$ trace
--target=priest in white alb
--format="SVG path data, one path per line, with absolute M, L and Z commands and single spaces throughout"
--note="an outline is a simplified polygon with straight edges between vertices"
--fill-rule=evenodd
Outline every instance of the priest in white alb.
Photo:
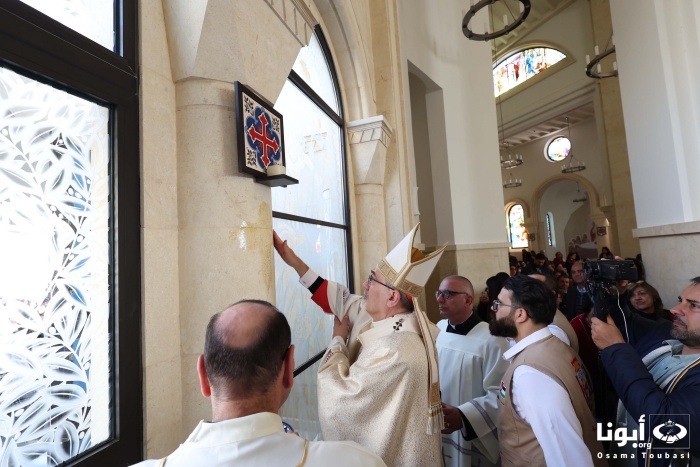
M 440 371 L 440 380 L 445 422 L 442 439 L 444 463 L 445 467 L 491 466 L 498 465 L 499 447 L 497 435 L 498 413 L 497 396 L 501 379 L 509 364 L 501 357 L 509 347 L 505 338 L 492 336 L 487 323 L 483 322 L 472 309 L 474 294 L 473 286 L 467 278 L 460 276 L 448 276 L 443 279 L 436 293 L 440 314 L 444 319 L 436 324 L 441 331 L 436 342 Z
M 439 331 L 427 318 L 414 298 L 423 292 L 424 286 L 443 252 L 444 247 L 426 257 L 412 245 L 418 228 L 418 224 L 370 273 L 364 284 L 364 296 L 353 295 L 344 286 L 321 278 L 296 256 L 289 246 L 275 234 L 274 245 L 283 260 L 300 274 L 300 282 L 312 292 L 312 299 L 326 311 L 335 315 L 334 337 L 322 361 L 318 375 L 319 416 L 323 435 L 326 440 L 353 440 L 380 456 L 390 466 L 438 466 L 442 464 L 440 433 L 443 423 L 435 339 Z

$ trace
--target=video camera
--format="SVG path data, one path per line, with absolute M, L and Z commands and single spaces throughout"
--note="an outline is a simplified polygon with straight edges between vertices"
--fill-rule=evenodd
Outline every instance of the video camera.
M 587 262 L 584 267 L 584 273 L 587 281 L 592 281 L 596 283 L 613 283 L 623 280 L 632 281 L 636 281 L 638 277 L 637 270 L 634 262 L 630 260 L 598 260 Z
M 584 267 L 584 272 L 586 279 L 586 286 L 593 300 L 594 308 L 596 317 L 604 321 L 607 319 L 608 312 L 608 308 L 606 304 L 606 297 L 612 295 L 609 289 L 619 281 L 636 281 L 638 277 L 636 266 L 633 260 L 594 260 L 586 263 Z

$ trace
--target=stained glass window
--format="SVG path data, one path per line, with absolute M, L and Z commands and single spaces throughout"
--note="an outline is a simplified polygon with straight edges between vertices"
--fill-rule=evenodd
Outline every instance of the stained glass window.
M 27 78 L 0 67 L 0 438 L 1 465 L 55 465 L 68 460 L 113 436 L 110 412 L 110 313 L 108 224 L 110 195 L 108 109 Z
M 338 84 L 333 71 L 332 61 L 321 32 L 318 28 L 310 44 L 302 49 L 275 106 L 284 118 L 287 173 L 300 181 L 298 185 L 272 188 L 273 227 L 280 237 L 288 241 L 300 258 L 322 277 L 350 286 L 349 229 L 346 210 L 347 198 L 343 143 L 343 123 Z M 297 366 L 326 349 L 331 338 L 333 322 L 332 317 L 324 313 L 310 300 L 309 293 L 299 283 L 299 276 L 276 255 L 275 270 L 277 307 L 287 316 L 291 326 Z M 280 413 L 304 438 L 313 439 L 320 433 L 316 393 L 318 362 L 296 377 L 293 389 Z
M 571 148 L 571 143 L 569 139 L 563 136 L 558 136 L 553 139 L 546 145 L 545 152 L 546 159 L 551 162 L 558 162 L 563 160 L 569 155 Z
M 496 97 L 521 84 L 560 61 L 566 57 L 563 53 L 555 49 L 544 47 L 539 47 L 535 48 L 530 48 L 516 52 L 508 56 L 496 64 L 493 69 L 494 93 Z
M 548 240 L 548 246 L 556 246 L 554 226 L 554 221 L 552 212 L 548 212 L 546 216 L 546 224 Z
M 508 223 L 509 239 L 511 244 L 511 248 L 515 249 L 518 248 L 526 248 L 529 246 L 528 235 L 525 225 L 524 211 L 522 205 L 518 204 L 514 204 L 508 211 Z

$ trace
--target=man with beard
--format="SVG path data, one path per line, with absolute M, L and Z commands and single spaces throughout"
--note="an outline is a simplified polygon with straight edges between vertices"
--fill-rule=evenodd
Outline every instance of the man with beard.
M 353 295 L 343 285 L 319 278 L 275 232 L 273 238 L 274 246 L 280 257 L 300 275 L 300 281 L 312 294 L 312 300 L 328 313 L 335 314 L 334 336 L 318 369 L 318 405 L 320 426 L 325 440 L 352 440 L 380 456 L 388 466 L 441 466 L 441 446 L 440 431 L 444 426 L 440 395 L 435 339 L 439 330 L 430 322 L 413 297 L 421 293 L 445 247 L 425 256 L 413 246 L 417 225 L 370 273 L 363 285 L 364 296 Z
M 674 317 L 671 335 L 674 339 L 665 340 L 665 345 L 650 352 L 641 359 L 633 347 L 625 343 L 623 336 L 611 317 L 607 316 L 607 323 L 596 318 L 592 318 L 592 338 L 601 351 L 601 360 L 628 414 L 628 428 L 634 428 L 629 422 L 640 420 L 643 415 L 648 429 L 644 434 L 650 448 L 639 449 L 637 458 L 639 465 L 667 465 L 674 459 L 688 459 L 688 455 L 692 456 L 692 465 L 700 461 L 700 403 L 700 277 L 695 277 L 678 298 L 678 304 L 670 310 Z M 663 434 L 676 434 L 678 439 L 674 443 L 663 442 Z M 678 448 L 688 448 L 690 453 L 679 451 Z M 666 446 L 673 449 L 659 449 Z
M 502 465 L 547 465 L 556 466 L 571 465 L 575 461 L 577 466 L 607 465 L 606 461 L 597 456 L 604 451 L 600 441 L 596 440 L 596 427 L 593 412 L 593 398 L 591 382 L 586 369 L 574 350 L 552 335 L 547 326 L 552 322 L 555 310 L 551 303 L 549 289 L 540 281 L 530 277 L 516 276 L 508 279 L 493 306 L 496 318 L 488 325 L 492 334 L 512 339 L 516 342 L 503 356 L 511 362 L 502 380 L 499 395 L 499 419 L 498 430 Z
M 496 401 L 501 379 L 509 364 L 501 357 L 508 348 L 506 340 L 489 334 L 489 327 L 472 308 L 474 296 L 473 285 L 466 277 L 453 275 L 444 278 L 435 294 L 438 302 L 440 315 L 444 318 L 436 324 L 441 331 L 436 342 L 440 372 L 440 383 L 445 419 L 445 428 L 442 432 L 444 466 L 450 467 L 487 466 L 497 465 L 499 450 L 497 433 L 498 405 Z

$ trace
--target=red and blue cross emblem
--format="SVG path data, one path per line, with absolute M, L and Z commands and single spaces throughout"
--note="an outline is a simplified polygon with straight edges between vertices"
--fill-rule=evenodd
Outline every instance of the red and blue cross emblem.
M 274 129 L 272 121 L 269 114 L 262 107 L 256 106 L 253 113 L 246 118 L 245 127 L 246 139 L 249 147 L 256 152 L 256 159 L 259 166 L 265 168 L 274 163 L 279 163 L 281 160 L 281 154 L 280 135 L 278 129 Z

